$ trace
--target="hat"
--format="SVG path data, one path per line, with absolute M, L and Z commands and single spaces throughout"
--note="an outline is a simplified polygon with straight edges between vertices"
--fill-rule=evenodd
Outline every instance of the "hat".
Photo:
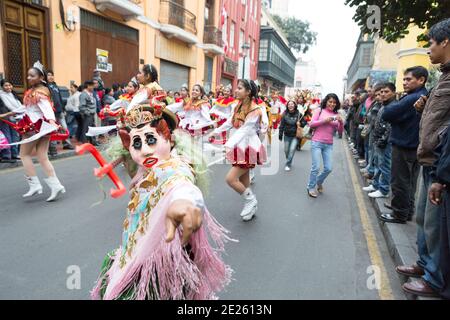
M 143 104 L 141 105 L 136 105 L 126 113 L 124 120 L 125 127 L 129 129 L 138 127 L 142 125 L 148 124 L 156 120 L 164 119 L 167 123 L 170 130 L 172 132 L 177 128 L 178 124 L 178 120 L 175 114 L 168 109 L 161 105 L 155 105 Z

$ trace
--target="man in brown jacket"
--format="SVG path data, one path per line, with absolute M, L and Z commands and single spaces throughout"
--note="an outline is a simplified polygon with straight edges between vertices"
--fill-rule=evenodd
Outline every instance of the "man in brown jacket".
M 403 284 L 403 289 L 409 293 L 422 296 L 437 296 L 444 286 L 443 277 L 440 266 L 440 235 L 442 207 L 431 203 L 428 198 L 428 190 L 433 182 L 431 177 L 432 167 L 436 159 L 434 152 L 439 143 L 439 137 L 445 130 L 450 122 L 450 19 L 446 19 L 432 27 L 429 32 L 430 46 L 429 54 L 432 64 L 441 64 L 442 75 L 438 83 L 431 93 L 429 98 L 422 96 L 416 104 L 417 111 L 422 113 L 420 128 L 420 144 L 418 148 L 418 160 L 422 168 L 422 180 L 417 201 L 418 250 L 419 258 L 416 264 L 412 266 L 398 266 L 396 271 L 406 276 L 422 278 L 419 280 Z

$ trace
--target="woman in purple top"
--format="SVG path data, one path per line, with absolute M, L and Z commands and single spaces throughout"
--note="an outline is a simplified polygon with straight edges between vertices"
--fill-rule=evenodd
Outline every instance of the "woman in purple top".
M 337 111 L 340 109 L 340 102 L 338 96 L 335 94 L 328 94 L 323 100 L 319 109 L 315 110 L 310 126 L 314 131 L 312 138 L 312 145 L 311 149 L 312 161 L 312 165 L 309 182 L 307 189 L 308 194 L 310 197 L 317 198 L 319 193 L 323 193 L 323 184 L 325 180 L 332 171 L 332 162 L 333 136 L 336 129 L 341 135 L 343 131 L 343 120 L 339 115 Z M 321 156 L 323 160 L 323 172 L 319 175 Z

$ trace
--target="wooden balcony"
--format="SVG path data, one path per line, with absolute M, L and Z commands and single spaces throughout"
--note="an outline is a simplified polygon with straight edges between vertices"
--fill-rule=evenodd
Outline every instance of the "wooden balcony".
M 172 1 L 168 0 L 161 0 L 160 5 L 160 13 L 159 22 L 165 24 L 176 26 L 180 28 L 193 34 L 197 34 L 196 21 L 196 16 L 182 6 Z

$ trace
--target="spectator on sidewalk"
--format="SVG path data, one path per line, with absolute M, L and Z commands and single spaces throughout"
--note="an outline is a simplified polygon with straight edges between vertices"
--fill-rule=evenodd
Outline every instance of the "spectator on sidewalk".
M 367 131 L 368 149 L 369 155 L 367 166 L 363 169 L 361 171 L 364 177 L 368 179 L 373 179 L 375 172 L 376 165 L 375 164 L 375 152 L 374 135 L 374 131 L 375 123 L 377 119 L 378 113 L 382 106 L 381 94 L 381 90 L 384 84 L 377 84 L 374 88 L 374 102 L 370 109 L 366 117 L 368 126 Z
M 69 97 L 66 105 L 67 119 L 67 123 L 71 137 L 76 136 L 76 138 L 79 142 L 80 137 L 76 135 L 78 129 L 78 128 L 82 126 L 82 122 L 79 108 L 80 104 L 80 98 L 81 92 L 80 88 L 73 82 L 70 87 L 70 97 Z
M 115 92 L 113 89 L 109 88 L 105 88 L 105 89 L 102 103 L 104 107 L 105 106 L 113 104 L 116 100 L 114 97 Z
M 450 300 L 450 125 L 443 135 L 440 144 L 436 150 L 437 160 L 430 174 L 432 178 L 433 183 L 429 190 L 429 198 L 432 203 L 437 206 L 442 206 L 441 236 L 440 267 L 443 278 L 443 286 L 440 295 L 444 298 Z
M 392 193 L 391 208 L 392 206 L 392 214 L 381 215 L 380 219 L 386 222 L 401 223 L 405 223 L 412 220 L 415 210 L 415 197 L 420 167 L 417 158 L 417 150 L 419 143 L 419 127 L 421 114 L 416 112 L 414 105 L 421 96 L 426 96 L 428 92 L 425 87 L 428 77 L 428 71 L 423 67 L 417 66 L 407 69 L 404 73 L 403 86 L 406 94 L 397 102 L 385 108 L 382 116 L 384 120 L 390 122 L 392 129 L 390 141 L 392 144 L 392 179 L 391 183 Z
M 96 112 L 99 113 L 103 107 L 103 103 L 104 89 L 102 85 L 100 85 L 100 83 L 98 79 L 93 79 L 95 80 L 92 80 L 94 84 L 94 90 L 92 93 L 94 98 L 96 102 Z
M 362 189 L 369 193 L 369 197 L 374 198 L 385 198 L 389 196 L 391 177 L 391 166 L 392 146 L 390 141 L 391 131 L 391 125 L 383 119 L 382 115 L 385 109 L 396 103 L 396 86 L 392 83 L 387 83 L 382 85 L 381 84 L 380 98 L 382 102 L 382 106 L 377 115 L 374 126 L 373 132 L 374 154 L 376 166 L 375 167 L 375 172 L 372 184 Z
M 421 277 L 420 280 L 405 283 L 402 288 L 409 293 L 422 296 L 436 296 L 444 287 L 444 281 L 440 265 L 441 241 L 440 233 L 441 224 L 444 214 L 441 215 L 442 207 L 431 203 L 428 197 L 428 191 L 432 183 L 432 168 L 437 158 L 434 152 L 439 143 L 439 137 L 447 127 L 450 121 L 450 19 L 446 19 L 431 28 L 428 35 L 430 42 L 429 56 L 432 64 L 441 64 L 442 74 L 437 84 L 431 93 L 428 99 L 424 96 L 419 99 L 415 106 L 417 111 L 422 113 L 419 136 L 420 142 L 417 153 L 419 162 L 422 167 L 422 176 L 416 208 L 417 212 L 417 223 L 418 235 L 417 239 L 419 259 L 413 266 L 400 266 L 396 269 L 398 273 L 412 277 Z
M 22 104 L 19 97 L 13 89 L 13 85 L 7 79 L 2 79 L 0 82 L 0 114 L 5 114 L 16 110 L 22 108 Z M 20 159 L 18 156 L 19 154 L 19 150 L 18 146 L 12 146 L 0 150 L 0 154 L 1 162 L 13 163 Z M 9 125 L 4 122 L 0 121 L 0 131 L 2 131 L 9 143 L 14 143 L 20 141 L 20 137 L 18 133 Z M 7 120 L 15 124 L 19 120 L 20 116 L 14 115 L 4 120 Z
M 47 73 L 48 83 L 48 87 L 50 91 L 55 111 L 56 122 L 60 124 L 63 129 L 68 130 L 68 127 L 66 121 L 66 115 L 62 97 L 58 86 L 55 81 L 54 73 L 52 70 L 48 70 Z M 56 148 L 57 142 L 53 140 L 50 144 L 49 151 L 51 155 L 55 156 L 57 152 Z M 69 138 L 62 142 L 63 146 L 63 149 L 68 150 L 73 150 L 74 148 L 70 142 L 70 138 Z
M 114 93 L 113 96 L 115 100 L 118 100 L 120 96 L 124 93 L 124 91 L 119 83 L 115 83 L 112 85 L 112 89 Z M 105 93 L 106 95 L 106 92 Z
M 356 140 L 355 146 L 357 153 L 354 158 L 362 160 L 365 158 L 365 149 L 364 140 L 361 134 L 364 127 L 364 121 L 366 113 L 366 107 L 365 103 L 368 98 L 367 92 L 363 89 L 360 93 L 358 101 L 358 107 L 355 116 L 354 120 L 355 132 L 355 142 Z
M 88 132 L 89 126 L 95 126 L 95 117 L 97 105 L 96 107 L 96 101 L 94 95 L 94 89 L 95 85 L 93 81 L 86 81 L 84 84 L 84 89 L 80 96 L 80 104 L 79 108 L 82 120 L 81 132 L 79 132 L 80 138 L 80 142 L 83 143 L 89 142 L 95 145 L 97 144 L 91 137 L 87 137 L 86 134 Z

